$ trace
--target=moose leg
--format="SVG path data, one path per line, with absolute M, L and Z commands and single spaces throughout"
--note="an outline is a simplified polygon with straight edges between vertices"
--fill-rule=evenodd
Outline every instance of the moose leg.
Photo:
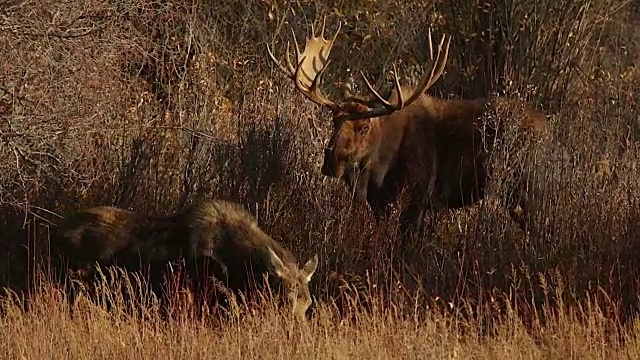
M 366 203 L 367 199 L 367 195 L 370 175 L 369 171 L 361 171 L 358 175 L 355 185 L 354 194 L 354 200 L 359 203 Z
M 526 212 L 522 205 L 518 203 L 515 203 L 510 205 L 508 210 L 510 215 L 512 219 L 521 229 L 522 230 L 526 232 L 527 231 L 526 216 Z
M 508 204 L 508 208 L 509 214 L 512 219 L 525 234 L 535 237 L 541 236 L 539 225 L 532 219 L 533 213 L 530 199 L 526 196 L 519 196 Z
M 412 203 L 401 213 L 400 223 L 400 227 L 402 239 L 402 247 L 404 248 L 409 239 L 419 239 L 422 237 L 424 230 L 423 224 L 425 211 L 424 207 L 416 203 Z

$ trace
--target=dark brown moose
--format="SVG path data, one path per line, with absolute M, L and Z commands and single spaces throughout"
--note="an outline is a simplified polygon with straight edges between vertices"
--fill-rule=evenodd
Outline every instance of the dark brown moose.
M 295 50 L 295 64 L 290 59 L 288 46 L 285 66 L 278 60 L 267 45 L 269 56 L 281 71 L 294 82 L 296 89 L 308 99 L 331 110 L 333 115 L 333 132 L 324 151 L 323 175 L 343 179 L 352 190 L 356 202 L 367 202 L 376 214 L 383 214 L 389 205 L 397 201 L 403 191 L 407 190 L 408 200 L 401 216 L 403 230 L 421 231 L 424 211 L 465 207 L 483 198 L 489 174 L 487 161 L 490 149 L 496 137 L 502 135 L 502 127 L 495 131 L 483 131 L 491 126 L 485 113 L 502 109 L 513 111 L 508 120 L 517 122 L 518 131 L 526 136 L 542 134 L 546 128 L 546 117 L 530 106 L 519 101 L 496 97 L 469 100 L 463 99 L 443 100 L 424 93 L 442 76 L 448 56 L 450 39 L 444 35 L 437 45 L 435 55 L 430 31 L 428 41 L 433 63 L 426 76 L 416 88 L 401 86 L 395 71 L 395 86 L 388 99 L 383 98 L 373 87 L 367 77 L 363 77 L 372 97 L 348 94 L 342 102 L 333 101 L 320 92 L 322 76 L 330 62 L 329 55 L 340 28 L 331 39 L 324 38 L 325 25 L 323 21 L 321 35 L 308 37 L 302 53 L 294 34 Z M 514 218 L 523 229 L 527 206 L 523 190 L 523 182 L 517 181 L 518 187 L 506 205 Z

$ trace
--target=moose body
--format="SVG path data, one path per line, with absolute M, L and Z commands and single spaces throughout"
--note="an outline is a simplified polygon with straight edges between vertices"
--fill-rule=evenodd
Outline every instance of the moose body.
M 308 284 L 317 266 L 318 260 L 316 254 L 300 269 L 293 255 L 260 228 L 255 218 L 240 205 L 236 203 L 219 200 L 217 201 L 207 201 L 193 205 L 184 212 L 179 231 L 189 245 L 189 252 L 192 259 L 207 259 L 214 267 L 214 275 L 233 291 L 251 292 L 262 288 L 264 275 L 268 275 L 272 288 L 284 296 L 283 300 L 288 304 L 295 315 L 303 318 L 311 303 Z
M 106 267 L 116 264 L 115 255 L 131 244 L 135 239 L 135 232 L 139 222 L 139 216 L 135 213 L 121 208 L 106 206 L 95 207 L 68 212 L 53 232 L 50 242 L 52 280 L 59 285 L 67 284 L 64 288 L 71 307 L 77 296 L 84 286 L 77 288 L 74 281 L 69 282 L 70 279 L 80 280 L 90 287 L 100 284 L 102 277 L 97 274 L 97 266 Z M 104 275 L 110 278 L 111 272 L 103 272 Z M 111 304 L 106 304 L 108 308 Z
M 114 259 L 113 255 L 131 243 L 137 223 L 137 215 L 133 212 L 121 208 L 106 206 L 99 206 L 90 208 L 68 212 L 63 220 L 54 231 L 50 245 L 51 256 L 54 267 L 61 271 L 64 266 L 73 271 L 87 271 L 91 269 L 97 264 L 104 266 L 110 265 Z
M 372 98 L 349 94 L 343 102 L 335 102 L 320 93 L 321 78 L 329 63 L 328 56 L 339 31 L 330 39 L 324 39 L 324 22 L 321 35 L 308 38 L 302 54 L 295 39 L 296 61 L 292 64 L 288 52 L 286 66 L 278 62 L 268 46 L 269 55 L 283 73 L 293 80 L 297 90 L 314 102 L 333 110 L 333 132 L 324 153 L 322 173 L 327 176 L 343 179 L 353 190 L 356 201 L 366 201 L 377 214 L 385 213 L 388 205 L 396 202 L 403 191 L 407 191 L 408 199 L 401 216 L 401 225 L 405 233 L 410 230 L 420 233 L 424 213 L 428 209 L 458 208 L 469 205 L 483 198 L 489 175 L 488 152 L 495 139 L 503 133 L 502 127 L 494 128 L 485 115 L 490 111 L 503 109 L 512 112 L 511 119 L 518 122 L 519 130 L 528 135 L 543 133 L 546 127 L 546 117 L 534 108 L 519 101 L 499 97 L 469 100 L 465 99 L 446 100 L 433 97 L 425 93 L 442 75 L 447 58 L 450 40 L 445 43 L 446 35 L 441 40 L 434 60 L 431 35 L 429 31 L 429 46 L 434 63 L 428 74 L 415 89 L 407 86 L 401 86 L 395 70 L 395 87 L 388 99 L 382 97 L 363 76 Z M 525 226 L 523 214 L 526 209 L 520 188 L 515 190 L 516 198 L 510 201 L 510 213 L 521 227 Z
M 407 191 L 407 202 L 401 218 L 404 229 L 420 230 L 423 216 L 426 210 L 454 209 L 470 205 L 485 197 L 485 189 L 489 175 L 487 162 L 489 154 L 487 150 L 491 148 L 496 136 L 501 135 L 488 129 L 485 114 L 499 106 L 511 107 L 520 110 L 517 127 L 524 133 L 541 133 L 545 128 L 545 118 L 541 113 L 527 105 L 516 101 L 501 98 L 465 100 L 443 100 L 424 95 L 410 105 L 387 116 L 361 120 L 335 121 L 333 135 L 326 150 L 322 170 L 324 175 L 343 179 L 352 189 L 357 202 L 367 202 L 378 216 L 385 213 L 389 205 L 395 203 L 403 191 Z M 522 216 L 515 208 L 523 209 L 527 207 L 522 196 L 517 196 L 509 207 L 511 214 L 520 225 L 524 226 Z
M 68 259 L 75 268 L 88 269 L 95 265 L 120 265 L 131 271 L 150 270 L 152 289 L 159 291 L 168 264 L 184 260 L 188 274 L 194 283 L 196 291 L 203 290 L 212 275 L 233 291 L 249 294 L 262 288 L 263 275 L 268 275 L 272 289 L 278 289 L 295 315 L 303 317 L 311 302 L 308 284 L 317 266 L 318 259 L 316 255 L 299 269 L 292 254 L 261 229 L 254 217 L 239 204 L 221 200 L 212 200 L 197 203 L 176 214 L 165 217 L 151 217 L 112 207 L 96 207 L 70 213 L 58 230 L 52 244 L 56 254 Z
M 188 273 L 194 283 L 196 291 L 205 291 L 211 276 L 219 280 L 232 291 L 249 295 L 262 288 L 263 275 L 269 275 L 270 284 L 284 295 L 284 299 L 295 315 L 303 317 L 311 302 L 308 284 L 317 266 L 318 259 L 316 255 L 305 264 L 303 268 L 299 268 L 292 254 L 261 229 L 254 217 L 239 204 L 222 200 L 201 201 L 191 205 L 181 212 L 163 219 L 156 219 L 145 225 L 144 229 L 138 230 L 134 240 L 114 256 L 134 268 L 136 263 L 162 266 L 167 263 L 184 259 Z

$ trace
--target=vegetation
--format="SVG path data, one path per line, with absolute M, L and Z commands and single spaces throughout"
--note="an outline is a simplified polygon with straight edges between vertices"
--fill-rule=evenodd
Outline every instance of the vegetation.
M 640 7 L 629 0 L 542 0 L 354 1 L 229 0 L 213 5 L 204 1 L 103 0 L 71 1 L 0 0 L 0 286 L 9 289 L 2 308 L 0 333 L 3 357 L 106 357 L 150 357 L 167 354 L 184 357 L 403 357 L 637 357 L 640 238 L 640 108 L 640 30 Z M 338 84 L 353 76 L 364 89 L 357 73 L 362 69 L 378 88 L 390 85 L 392 65 L 396 63 L 402 80 L 414 85 L 427 67 L 426 35 L 430 26 L 436 38 L 445 33 L 453 35 L 447 70 L 430 92 L 436 96 L 471 98 L 496 93 L 528 101 L 549 115 L 553 138 L 542 153 L 522 152 L 509 137 L 493 145 L 491 192 L 496 199 L 508 197 L 507 184 L 521 168 L 534 169 L 529 194 L 535 201 L 534 217 L 541 230 L 536 236 L 522 232 L 501 209 L 486 201 L 468 208 L 429 215 L 434 231 L 407 244 L 400 257 L 397 215 L 377 223 L 365 208 L 353 207 L 344 184 L 320 175 L 322 151 L 332 127 L 327 113 L 299 95 L 268 59 L 265 45 L 275 43 L 276 53 L 283 54 L 290 26 L 302 40 L 306 23 L 319 25 L 326 14 L 329 34 L 343 23 L 325 79 L 325 92 L 338 94 Z M 130 312 L 110 285 L 100 292 L 120 305 L 109 306 L 78 296 L 71 316 L 66 298 L 39 278 L 40 268 L 46 268 L 49 232 L 66 210 L 107 204 L 153 215 L 171 215 L 201 196 L 242 202 L 257 218 L 262 228 L 303 260 L 318 252 L 320 262 L 310 286 L 317 302 L 310 323 L 293 325 L 274 308 L 241 307 L 224 316 L 190 316 L 189 306 L 177 306 L 176 315 L 164 320 L 153 301 L 133 302 L 144 311 Z

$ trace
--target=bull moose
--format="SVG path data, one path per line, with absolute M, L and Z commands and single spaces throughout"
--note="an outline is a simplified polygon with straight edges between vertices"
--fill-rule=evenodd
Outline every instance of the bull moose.
M 328 68 L 330 51 L 340 31 L 340 25 L 333 38 L 324 38 L 325 26 L 324 20 L 320 36 L 316 36 L 314 28 L 302 53 L 294 33 L 295 63 L 291 62 L 289 43 L 287 47 L 286 65 L 281 64 L 267 44 L 268 54 L 279 70 L 293 81 L 296 89 L 308 99 L 331 110 L 333 117 L 333 132 L 324 151 L 324 159 L 321 172 L 326 176 L 342 179 L 351 188 L 356 202 L 368 202 L 375 214 L 383 214 L 388 205 L 397 201 L 404 190 L 408 191 L 408 202 L 401 212 L 401 224 L 403 232 L 410 230 L 421 232 L 425 211 L 468 206 L 483 198 L 489 174 L 488 158 L 490 146 L 497 137 L 503 134 L 502 128 L 493 131 L 484 131 L 491 126 L 486 115 L 488 111 L 509 108 L 513 111 L 512 121 L 518 120 L 518 132 L 530 137 L 542 134 L 546 129 L 546 117 L 530 105 L 518 101 L 499 97 L 472 99 L 440 99 L 425 93 L 443 74 L 449 51 L 450 37 L 442 36 L 435 55 L 430 30 L 428 38 L 432 66 L 416 88 L 401 86 L 397 74 L 394 70 L 394 88 L 387 100 L 376 91 L 369 80 L 362 74 L 365 84 L 372 96 L 367 97 L 348 93 L 342 101 L 333 101 L 321 93 L 320 88 L 323 74 Z M 523 229 L 527 208 L 522 183 L 518 181 L 519 185 L 508 205 L 511 215 Z

